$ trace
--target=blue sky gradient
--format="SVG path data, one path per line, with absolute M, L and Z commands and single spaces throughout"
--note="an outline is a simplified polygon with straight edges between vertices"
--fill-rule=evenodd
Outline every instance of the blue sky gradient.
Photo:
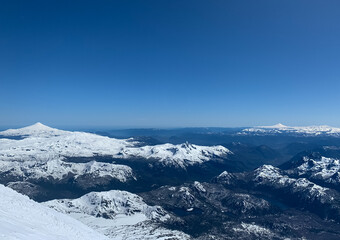
M 303 125 L 326 124 L 340 127 L 340 13 L 340 1 L 293 0 L 281 1 L 265 0 L 205 1 L 196 0 L 112 1 L 14 1 L 1 1 L 0 8 L 0 126 L 13 126 L 26 125 L 39 121 L 51 126 L 154 127 L 218 126 L 225 127 L 263 125 L 281 123 L 288 125 Z

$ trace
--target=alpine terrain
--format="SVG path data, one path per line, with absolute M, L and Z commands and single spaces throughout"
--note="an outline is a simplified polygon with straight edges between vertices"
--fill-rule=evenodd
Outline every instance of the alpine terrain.
M 0 236 L 5 239 L 201 239 L 340 239 L 340 148 L 338 130 L 330 127 L 288 127 L 281 125 L 230 130 L 222 129 L 214 130 L 190 129 L 173 131 L 171 139 L 168 132 L 155 134 L 154 130 L 145 130 L 142 136 L 138 134 L 116 138 L 103 133 L 76 132 L 60 130 L 37 123 L 27 127 L 0 131 L 0 181 L 1 185 Z M 184 143 L 175 143 L 182 138 Z M 204 141 L 209 144 L 203 145 L 199 142 Z

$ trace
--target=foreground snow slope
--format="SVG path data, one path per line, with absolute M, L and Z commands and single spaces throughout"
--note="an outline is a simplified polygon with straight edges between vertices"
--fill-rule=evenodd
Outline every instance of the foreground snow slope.
M 155 159 L 165 163 L 183 167 L 204 162 L 216 157 L 223 157 L 231 153 L 229 150 L 221 146 L 199 146 L 187 143 L 178 145 L 168 144 L 164 144 L 153 146 L 136 147 L 140 144 L 132 139 L 116 139 L 83 132 L 73 132 L 60 130 L 48 127 L 40 123 L 34 125 L 18 129 L 10 129 L 0 133 L 0 149 L 0 166 L 5 161 L 38 161 L 45 162 L 57 159 L 61 160 L 65 158 L 76 157 L 85 157 L 108 156 L 115 158 L 138 158 Z
M 103 235 L 96 232 L 80 222 L 68 216 L 35 202 L 27 197 L 18 193 L 11 189 L 0 185 L 0 239 L 13 240 L 94 240 L 92 239 L 101 240 L 108 239 Z
M 150 206 L 146 204 L 140 196 L 124 191 L 112 190 L 107 192 L 91 192 L 77 199 L 61 199 L 49 201 L 42 204 L 52 208 L 62 213 L 68 214 L 74 218 L 80 221 L 99 232 L 100 232 L 114 239 L 187 239 L 190 237 L 182 232 L 169 230 L 159 226 L 159 223 L 169 220 L 171 216 L 159 206 Z
M 324 126 L 314 126 L 296 127 L 286 126 L 280 123 L 272 126 L 259 126 L 245 129 L 238 133 L 241 135 L 262 135 L 283 134 L 293 134 L 311 136 L 320 136 L 318 135 L 335 136 L 340 137 L 340 128 L 338 128 L 322 125 Z

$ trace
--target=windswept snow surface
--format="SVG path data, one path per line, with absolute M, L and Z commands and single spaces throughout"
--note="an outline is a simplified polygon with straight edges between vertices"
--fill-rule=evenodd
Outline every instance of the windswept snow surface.
M 340 128 L 337 128 L 324 125 L 320 126 L 314 126 L 296 127 L 286 126 L 280 123 L 272 126 L 259 126 L 245 129 L 238 133 L 240 135 L 264 135 L 285 134 L 293 134 L 307 136 L 321 136 L 319 135 L 331 136 L 340 137 Z
M 9 188 L 0 185 L 0 239 L 7 240 L 87 240 L 103 240 L 108 238 L 97 232 L 80 222 L 70 217 L 33 201 L 26 196 L 20 194 Z
M 111 238 L 116 239 L 189 239 L 189 236 L 179 231 L 172 231 L 159 226 L 156 222 L 163 222 L 170 219 L 170 215 L 158 206 L 148 206 L 140 196 L 124 191 L 113 190 L 106 192 L 91 192 L 77 199 L 63 199 L 48 201 L 43 204 L 63 213 L 67 214 Z
M 229 150 L 221 146 L 199 146 L 187 143 L 178 145 L 168 144 L 164 144 L 152 146 L 137 147 L 139 143 L 131 139 L 116 139 L 83 132 L 73 132 L 60 130 L 48 127 L 40 123 L 31 126 L 18 129 L 10 129 L 0 133 L 3 138 L 0 138 L 0 166 L 7 165 L 8 162 L 15 161 L 19 164 L 26 161 L 45 162 L 56 159 L 61 160 L 72 157 L 86 157 L 107 156 L 124 159 L 129 158 L 138 158 L 155 159 L 166 164 L 183 167 L 204 162 L 216 157 L 223 157 L 231 153 Z M 22 137 L 22 139 L 9 139 L 12 137 Z

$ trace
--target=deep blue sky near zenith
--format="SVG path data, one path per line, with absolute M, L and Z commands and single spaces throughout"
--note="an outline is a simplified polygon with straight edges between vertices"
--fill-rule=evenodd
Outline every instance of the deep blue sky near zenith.
M 38 121 L 53 126 L 163 127 L 198 126 L 247 126 L 273 124 L 280 122 L 289 125 L 305 125 L 324 124 L 340 126 L 340 13 L 340 1 L 292 0 L 281 1 L 265 0 L 225 0 L 203 1 L 199 0 L 109 1 L 13 1 L 0 2 L 0 126 L 28 125 Z

